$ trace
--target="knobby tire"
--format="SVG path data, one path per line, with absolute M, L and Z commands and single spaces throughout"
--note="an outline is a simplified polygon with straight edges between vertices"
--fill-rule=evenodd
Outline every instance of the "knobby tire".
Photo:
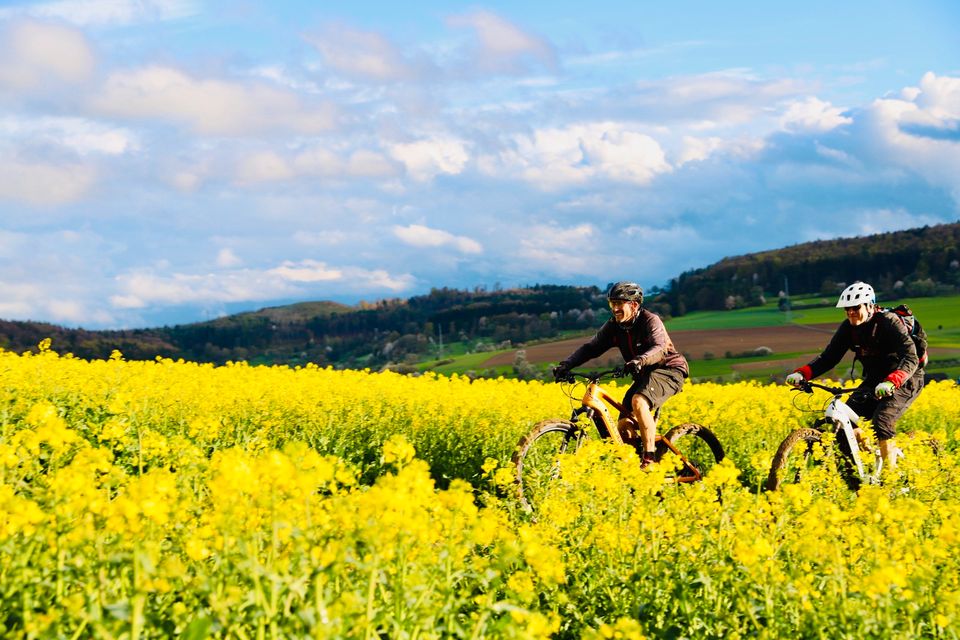
M 693 423 L 683 423 L 672 428 L 664 435 L 664 439 L 674 445 L 688 460 L 690 464 L 694 466 L 702 477 L 724 458 L 725 454 L 718 438 L 707 427 Z M 671 451 L 665 443 L 657 442 L 655 458 L 658 462 Z M 689 467 L 684 466 L 678 472 L 678 479 L 682 481 L 689 481 L 696 476 Z
M 814 445 L 821 442 L 823 432 L 812 428 L 801 428 L 793 431 L 783 440 L 774 456 L 766 485 L 768 491 L 777 491 L 783 484 L 796 483 L 801 480 L 806 470 L 812 466 L 811 458 Z
M 586 437 L 582 429 L 567 420 L 551 419 L 539 423 L 527 434 L 519 440 L 512 459 L 515 471 L 515 481 L 517 496 L 524 508 L 531 511 L 541 502 L 549 492 L 551 483 L 559 477 L 562 466 L 562 456 L 575 453 Z

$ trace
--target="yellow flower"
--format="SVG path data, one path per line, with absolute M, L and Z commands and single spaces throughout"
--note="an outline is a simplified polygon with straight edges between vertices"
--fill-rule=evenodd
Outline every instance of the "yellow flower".
M 388 464 L 395 463 L 399 465 L 405 464 L 414 458 L 416 452 L 414 448 L 403 435 L 397 434 L 392 436 L 384 443 L 383 450 L 383 461 Z

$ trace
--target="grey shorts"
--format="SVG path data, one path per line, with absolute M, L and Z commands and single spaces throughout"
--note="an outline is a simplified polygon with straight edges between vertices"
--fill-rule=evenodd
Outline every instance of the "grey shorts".
M 857 389 L 865 392 L 864 396 L 852 395 L 847 403 L 858 415 L 871 418 L 872 426 L 878 439 L 883 440 L 893 438 L 896 433 L 896 422 L 913 402 L 922 390 L 924 385 L 924 374 L 921 368 L 916 373 L 904 382 L 890 397 L 878 400 L 872 396 L 877 381 L 867 381 Z
M 623 404 L 626 410 L 631 411 L 633 396 L 638 393 L 648 400 L 652 413 L 657 412 L 669 398 L 681 391 L 684 383 L 684 376 L 682 370 L 671 368 L 644 368 L 635 378 L 634 382 L 624 396 Z

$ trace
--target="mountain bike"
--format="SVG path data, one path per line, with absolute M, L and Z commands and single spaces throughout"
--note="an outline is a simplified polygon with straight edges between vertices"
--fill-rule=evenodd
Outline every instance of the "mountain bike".
M 779 489 L 783 484 L 799 482 L 814 467 L 822 464 L 832 457 L 836 462 L 837 469 L 850 488 L 856 490 L 862 483 L 879 484 L 883 463 L 879 447 L 875 447 L 871 455 L 864 456 L 854 429 L 862 418 L 842 400 L 848 394 L 870 394 L 855 388 L 832 387 L 808 381 L 799 385 L 794 391 L 812 395 L 814 388 L 830 392 L 834 396 L 826 405 L 823 417 L 815 421 L 811 427 L 796 429 L 787 436 L 780 445 L 773 459 L 766 486 L 771 491 Z M 817 456 L 815 446 L 822 443 L 823 437 L 827 431 L 833 431 L 835 447 L 824 449 L 824 456 Z M 834 451 L 840 455 L 831 456 Z
M 579 407 L 574 408 L 568 420 L 558 418 L 541 421 L 519 440 L 512 458 L 515 471 L 515 483 L 519 500 L 527 510 L 533 510 L 548 494 L 552 483 L 560 477 L 566 456 L 575 454 L 592 435 L 621 444 L 625 443 L 619 427 L 624 426 L 638 433 L 639 426 L 629 410 L 611 396 L 599 383 L 605 378 L 616 378 L 625 376 L 623 367 L 610 370 L 584 373 L 571 372 L 561 382 L 571 385 L 563 391 L 573 402 L 578 400 L 572 391 L 582 383 L 585 387 Z M 677 455 L 680 462 L 677 469 L 667 479 L 673 482 L 687 483 L 699 481 L 713 466 L 724 458 L 724 451 L 717 437 L 706 427 L 692 423 L 683 423 L 672 428 L 663 435 L 656 434 L 655 461 L 659 462 L 669 451 Z M 642 447 L 639 438 L 628 439 L 626 443 L 635 447 L 639 454 Z M 619 421 L 612 416 L 610 406 L 626 417 Z M 590 428 L 590 422 L 595 428 L 595 434 Z M 588 422 L 580 421 L 583 416 Z

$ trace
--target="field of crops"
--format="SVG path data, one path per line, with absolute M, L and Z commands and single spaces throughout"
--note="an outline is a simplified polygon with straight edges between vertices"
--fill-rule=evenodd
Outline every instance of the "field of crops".
M 6 637 L 105 638 L 518 638 L 957 637 L 960 626 L 960 390 L 951 383 L 931 384 L 901 422 L 902 468 L 882 485 L 853 492 L 828 471 L 784 492 L 759 490 L 776 446 L 788 431 L 809 421 L 786 387 L 694 384 L 668 403 L 661 422 L 695 421 L 711 426 L 729 453 L 702 483 L 681 487 L 663 484 L 664 470 L 640 471 L 633 449 L 596 443 L 579 452 L 536 518 L 519 508 L 511 492 L 509 458 L 518 437 L 541 418 L 568 415 L 571 402 L 552 384 L 301 368 L 200 365 L 180 362 L 83 361 L 45 349 L 35 356 L 0 352 L 0 626 Z M 800 406 L 818 410 L 826 398 L 817 395 Z

